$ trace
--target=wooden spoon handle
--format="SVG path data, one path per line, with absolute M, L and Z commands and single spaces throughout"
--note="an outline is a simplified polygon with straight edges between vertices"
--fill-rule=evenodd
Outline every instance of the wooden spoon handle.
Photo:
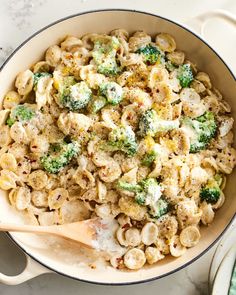
M 46 233 L 57 234 L 57 232 L 55 230 L 54 226 L 38 226 L 26 225 L 22 225 L 8 224 L 0 223 L 0 231 L 4 231 L 4 232 L 8 231 L 19 232 L 23 232 L 36 233 L 34 232 L 41 233 Z

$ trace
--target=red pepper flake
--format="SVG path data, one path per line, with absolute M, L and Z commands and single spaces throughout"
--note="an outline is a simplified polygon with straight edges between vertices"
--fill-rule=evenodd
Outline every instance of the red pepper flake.
M 129 229 L 130 228 L 130 224 L 128 223 L 127 223 L 123 225 L 122 228 L 123 229 Z

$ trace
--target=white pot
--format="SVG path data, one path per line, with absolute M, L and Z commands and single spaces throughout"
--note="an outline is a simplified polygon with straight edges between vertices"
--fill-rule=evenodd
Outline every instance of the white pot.
M 106 33 L 116 28 L 123 28 L 132 33 L 138 30 L 144 30 L 153 36 L 158 32 L 166 32 L 172 34 L 175 38 L 179 49 L 185 51 L 188 57 L 197 63 L 198 68 L 210 74 L 213 83 L 222 93 L 232 107 L 232 115 L 236 120 L 236 85 L 234 76 L 225 63 L 210 46 L 197 35 L 180 25 L 170 20 L 154 15 L 142 12 L 122 10 L 112 10 L 96 11 L 79 14 L 63 19 L 39 31 L 21 45 L 4 64 L 0 72 L 0 100 L 11 87 L 18 72 L 28 68 L 37 61 L 42 59 L 45 51 L 50 45 L 58 43 L 65 35 L 75 35 L 80 36 L 86 33 Z M 186 266 L 204 254 L 221 236 L 232 220 L 236 211 L 236 177 L 235 172 L 229 176 L 225 192 L 226 196 L 225 204 L 216 214 L 213 224 L 207 227 L 201 227 L 201 239 L 198 245 L 188 250 L 185 255 L 179 258 L 168 257 L 159 263 L 152 266 L 147 266 L 139 271 L 122 271 L 101 266 L 94 269 L 85 266 L 86 256 L 80 246 L 46 236 L 37 236 L 33 234 L 13 233 L 9 234 L 16 243 L 28 256 L 28 263 L 25 270 L 19 276 L 11 277 L 0 274 L 0 281 L 7 284 L 17 284 L 43 273 L 52 271 L 79 280 L 104 284 L 129 284 L 143 282 L 163 277 L 176 271 Z M 0 206 L 0 222 L 24 223 L 28 222 L 9 205 L 5 193 L 1 191 Z M 233 17 L 222 12 L 213 13 L 234 22 L 236 21 Z M 203 15 L 193 23 L 200 27 L 208 15 Z M 93 253 L 91 251 L 87 256 L 92 257 Z

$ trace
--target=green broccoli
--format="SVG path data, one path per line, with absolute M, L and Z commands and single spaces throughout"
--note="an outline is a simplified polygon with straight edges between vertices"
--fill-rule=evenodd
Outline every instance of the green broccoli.
M 64 142 L 50 147 L 48 154 L 40 158 L 40 161 L 42 166 L 47 172 L 55 174 L 59 172 L 71 161 L 73 157 L 77 156 L 80 151 L 80 148 L 77 142 L 72 142 L 68 144 Z
M 159 49 L 157 47 L 150 44 L 149 44 L 145 46 L 140 48 L 136 51 L 136 53 L 141 54 L 145 63 L 150 64 L 154 64 L 159 61 L 162 62 L 164 61 L 164 53 Z
M 97 96 L 99 97 L 94 97 L 90 102 L 88 106 L 88 111 L 94 114 L 95 113 L 99 112 L 103 107 L 107 105 L 107 100 L 106 98 L 102 96 Z
M 135 138 L 135 134 L 130 126 L 121 126 L 114 129 L 109 133 L 108 137 L 108 141 L 105 145 L 105 149 L 107 149 L 111 151 L 122 151 L 128 155 L 129 156 L 134 156 L 134 155 L 137 151 L 138 146 Z
M 144 204 L 149 207 L 149 213 L 152 217 L 156 218 L 160 218 L 162 215 L 166 214 L 169 210 L 169 204 L 164 198 L 162 195 L 162 188 L 155 178 L 147 178 L 139 183 L 143 188 L 143 190 L 145 194 Z M 141 195 L 137 195 L 137 200 L 135 201 L 139 201 L 139 202 L 143 200 L 143 196 L 140 194 Z
M 190 64 L 184 64 L 180 66 L 179 65 L 177 78 L 179 79 L 180 83 L 180 84 L 184 89 L 184 87 L 188 87 L 193 80 L 193 75 Z
M 51 77 L 52 75 L 50 73 L 46 72 L 36 72 L 38 73 L 34 73 L 34 86 L 36 86 L 39 80 L 44 77 Z
M 132 184 L 121 180 L 119 181 L 118 182 L 117 188 L 118 187 L 120 189 L 132 192 L 141 192 L 142 190 L 142 189 L 141 185 L 137 184 Z
M 148 178 L 141 181 L 137 184 L 132 184 L 122 181 L 118 181 L 118 188 L 120 188 L 124 190 L 130 191 L 135 193 L 134 197 L 136 202 L 140 205 L 148 207 L 150 216 L 155 217 L 153 218 L 158 218 L 165 214 L 169 211 L 169 205 L 162 195 L 162 188 L 160 184 L 158 183 L 156 179 L 152 178 Z
M 15 120 L 9 117 L 6 121 L 6 126 L 7 124 L 10 128 L 16 121 Z
M 153 218 L 157 219 L 169 212 L 170 208 L 170 204 L 166 201 L 167 200 L 163 198 L 165 197 L 161 197 L 156 203 L 154 207 L 150 210 L 150 214 Z
M 119 104 L 122 100 L 123 96 L 123 90 L 121 86 L 115 82 L 105 82 L 101 84 L 99 90 L 100 94 L 106 98 L 108 103 L 115 105 Z
M 149 110 L 148 110 L 143 114 L 142 115 L 139 122 L 140 135 L 143 136 L 147 135 L 154 136 L 158 132 L 167 132 L 167 131 L 175 129 L 179 127 L 179 121 L 177 120 L 169 120 L 171 121 L 160 119 L 156 111 L 152 109 L 151 109 Z
M 23 105 L 18 105 L 15 107 L 11 109 L 11 112 L 9 117 L 6 122 L 6 124 L 10 127 L 17 121 L 24 123 L 29 121 L 34 117 L 36 113 L 35 112 L 29 105 L 30 104 L 25 104 Z
M 105 43 L 106 42 L 103 43 L 99 40 L 94 43 L 94 47 L 92 55 L 94 60 L 97 67 L 98 72 L 107 76 L 113 76 L 117 75 L 120 71 L 120 69 L 117 63 L 116 58 L 116 52 L 120 45 L 119 41 L 116 37 L 112 37 L 110 41 Z
M 151 164 L 155 161 L 157 154 L 153 149 L 152 151 L 144 155 L 144 159 L 143 157 L 142 162 L 143 165 L 148 167 L 152 165 Z
M 201 201 L 205 201 L 208 203 L 215 204 L 218 200 L 220 196 L 221 192 L 221 190 L 218 183 L 217 183 L 216 179 L 211 179 L 211 181 L 210 179 L 204 187 L 203 186 L 200 192 L 200 197 Z
M 148 153 L 145 154 L 143 160 L 142 158 L 142 163 L 143 165 L 148 167 L 151 166 L 151 165 L 156 159 L 158 155 L 159 151 L 158 144 L 154 144 L 153 146 Z
M 175 70 L 176 68 L 176 67 L 172 62 L 168 60 L 168 61 L 165 62 L 165 66 L 168 71 L 170 72 Z
M 115 57 L 114 57 L 111 55 L 109 55 L 102 63 L 97 65 L 97 69 L 98 73 L 102 74 L 106 76 L 115 76 L 120 73 L 120 69 L 117 64 Z
M 140 205 L 145 205 L 145 201 L 146 193 L 142 191 L 143 192 L 137 192 L 135 196 L 135 200 L 137 204 L 138 203 Z
M 190 139 L 190 151 L 191 153 L 195 153 L 206 148 L 210 142 L 212 138 L 216 135 L 217 127 L 216 121 L 213 113 L 211 112 L 205 112 L 202 116 L 192 119 L 188 117 L 184 117 L 182 120 L 182 126 L 188 129 L 189 129 Z
M 65 87 L 63 91 L 60 96 L 60 102 L 63 106 L 68 108 L 69 110 L 74 111 L 79 110 L 87 106 L 92 97 L 92 91 L 84 81 L 71 85 L 69 87 Z

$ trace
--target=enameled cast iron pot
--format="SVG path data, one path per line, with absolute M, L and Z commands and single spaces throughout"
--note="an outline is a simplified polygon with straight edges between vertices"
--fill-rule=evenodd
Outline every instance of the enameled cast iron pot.
M 131 33 L 139 30 L 143 30 L 154 36 L 159 32 L 164 32 L 172 34 L 176 40 L 178 48 L 186 52 L 190 59 L 197 63 L 198 68 L 210 74 L 213 83 L 221 92 L 232 108 L 232 115 L 236 120 L 236 85 L 235 78 L 229 68 L 216 52 L 200 37 L 184 27 L 172 21 L 159 16 L 143 12 L 125 10 L 121 9 L 92 11 L 71 16 L 56 22 L 44 28 L 25 41 L 7 60 L 2 67 L 0 73 L 0 102 L 7 91 L 13 86 L 14 80 L 18 72 L 28 68 L 34 63 L 42 59 L 45 51 L 49 46 L 58 43 L 66 35 L 73 35 L 80 36 L 86 33 L 107 33 L 116 28 L 123 28 Z M 148 266 L 138 271 L 122 271 L 100 267 L 87 269 L 83 264 L 84 259 L 81 255 L 81 246 L 68 244 L 61 240 L 55 241 L 50 237 L 19 233 L 9 233 L 9 237 L 27 254 L 27 264 L 25 270 L 19 275 L 11 277 L 0 274 L 0 282 L 8 284 L 18 284 L 40 274 L 48 272 L 55 272 L 78 280 L 102 284 L 128 284 L 139 283 L 163 277 L 176 271 L 190 264 L 204 254 L 222 235 L 233 219 L 236 211 L 236 171 L 228 179 L 227 186 L 225 190 L 226 198 L 225 204 L 216 214 L 214 221 L 210 226 L 201 228 L 201 239 L 198 245 L 188 250 L 185 255 L 179 258 L 167 258 L 152 266 Z M 5 192 L 0 192 L 0 222 L 28 222 L 9 205 Z M 235 18 L 222 12 L 216 12 L 218 16 L 225 18 L 235 24 Z M 198 24 L 205 19 L 206 15 L 198 18 Z

